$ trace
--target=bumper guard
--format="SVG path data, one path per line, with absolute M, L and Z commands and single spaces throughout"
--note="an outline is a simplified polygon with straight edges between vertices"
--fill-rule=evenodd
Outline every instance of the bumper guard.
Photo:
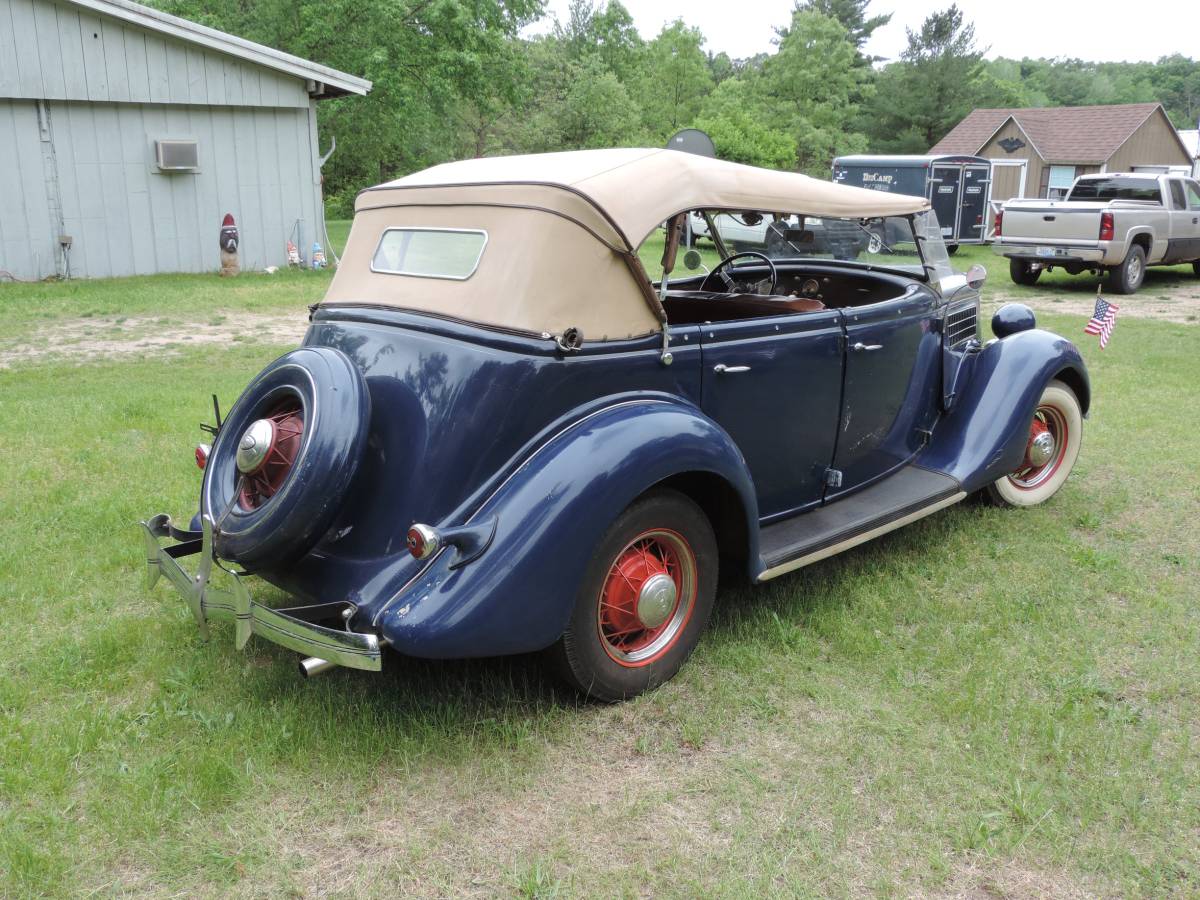
M 242 650 L 252 634 L 320 660 L 346 667 L 374 671 L 381 670 L 381 647 L 377 636 L 325 627 L 315 622 L 349 616 L 355 608 L 349 601 L 279 609 L 270 608 L 253 602 L 241 576 L 226 569 L 217 562 L 213 549 L 213 523 L 211 517 L 203 516 L 201 533 L 176 529 L 167 514 L 160 514 L 141 523 L 147 556 L 147 589 L 152 588 L 161 575 L 165 575 L 187 602 L 204 639 L 209 636 L 208 621 L 231 620 L 235 623 L 235 646 Z M 211 581 L 214 563 L 229 575 L 232 587 L 228 589 L 214 586 Z M 185 572 L 178 559 L 199 553 L 199 571 L 194 577 Z M 174 539 L 176 543 L 161 547 L 160 538 Z

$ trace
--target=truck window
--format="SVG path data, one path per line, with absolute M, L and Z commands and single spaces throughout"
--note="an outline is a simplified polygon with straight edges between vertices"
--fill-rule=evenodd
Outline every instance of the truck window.
M 1188 208 L 1192 210 L 1200 210 L 1200 184 L 1194 181 L 1191 180 L 1187 181 Z
M 1070 194 L 1069 200 L 1130 200 L 1163 203 L 1158 180 L 1152 177 L 1112 177 L 1079 179 Z
M 1183 183 L 1175 178 L 1169 181 L 1172 203 L 1172 208 L 1178 210 L 1183 210 L 1187 209 L 1187 204 L 1184 191 Z

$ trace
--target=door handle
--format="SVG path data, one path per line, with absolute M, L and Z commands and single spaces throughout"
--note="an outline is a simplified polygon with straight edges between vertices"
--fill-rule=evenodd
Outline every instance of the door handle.
M 745 365 L 738 365 L 728 366 L 725 364 L 717 364 L 712 370 L 718 374 L 737 374 L 750 371 L 751 366 Z
M 883 344 L 865 344 L 861 342 L 857 342 L 852 345 L 850 349 L 854 351 L 874 351 L 882 349 Z

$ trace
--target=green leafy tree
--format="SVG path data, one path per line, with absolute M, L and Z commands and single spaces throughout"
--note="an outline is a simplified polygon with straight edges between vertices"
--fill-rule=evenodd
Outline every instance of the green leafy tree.
M 796 165 L 796 141 L 790 132 L 773 127 L 768 105 L 748 80 L 731 78 L 721 82 L 705 101 L 701 114 L 694 125 L 707 132 L 713 140 L 718 155 L 721 159 L 768 168 L 794 169 Z
M 1160 58 L 1152 68 L 1150 77 L 1155 95 L 1163 102 L 1177 128 L 1195 129 L 1200 118 L 1200 63 L 1178 54 Z
M 810 9 L 798 9 L 780 40 L 778 52 L 765 61 L 762 76 L 764 93 L 769 102 L 767 112 L 781 122 L 793 137 L 797 165 L 803 171 L 826 178 L 834 155 L 865 150 L 866 138 L 850 127 L 855 112 L 854 99 L 870 92 L 869 71 L 854 64 L 856 49 L 844 27 L 832 17 Z
M 976 48 L 974 26 L 966 21 L 956 4 L 931 14 L 917 31 L 907 30 L 908 43 L 899 62 L 888 65 L 879 74 L 875 99 L 870 111 L 872 146 L 879 151 L 922 153 L 938 141 L 975 106 L 978 76 L 982 69 L 982 51 Z
M 887 24 L 892 18 L 892 13 L 868 16 L 866 10 L 872 0 L 805 0 L 795 5 L 795 11 L 811 10 L 835 19 L 846 29 L 849 39 L 855 45 L 860 61 L 869 62 L 868 58 L 862 55 L 862 48 L 875 30 Z M 788 28 L 776 29 L 781 39 L 787 36 Z
M 708 59 L 702 48 L 704 37 L 699 30 L 685 25 L 681 19 L 667 25 L 646 47 L 645 64 L 639 89 L 645 128 L 658 144 L 666 140 L 671 134 L 690 123 L 698 113 L 704 99 L 713 89 L 713 79 L 708 66 Z
M 599 148 L 635 144 L 639 143 L 639 112 L 625 88 L 615 74 L 607 69 L 599 57 L 592 56 L 573 66 L 569 74 L 569 86 L 564 96 L 560 120 L 561 138 L 565 149 Z

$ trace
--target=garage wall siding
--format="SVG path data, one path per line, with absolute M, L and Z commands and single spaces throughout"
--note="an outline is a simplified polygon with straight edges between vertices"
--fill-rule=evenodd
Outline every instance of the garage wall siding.
M 1015 121 L 1010 120 L 983 146 L 978 155 L 991 159 L 1006 160 L 1028 160 L 1026 179 L 1026 197 L 1032 197 L 1037 195 L 1038 186 L 1041 182 L 1043 167 L 1043 162 L 1032 142 Z M 999 142 L 1012 138 L 1025 142 L 1025 146 L 1011 153 L 1006 152 Z
M 1130 137 L 1107 162 L 1107 171 L 1119 172 L 1132 170 L 1134 166 L 1162 165 L 1175 166 L 1191 166 L 1191 161 L 1177 138 L 1173 127 L 1161 109 L 1154 112 Z
M 41 277 L 41 273 L 54 274 L 57 234 L 51 219 L 51 207 L 48 200 L 37 106 L 33 101 L 0 100 L 0 270 L 8 271 L 20 278 Z
M 36 99 L 307 108 L 310 100 L 303 81 L 118 21 L 47 0 L 0 0 L 0 97 Z
M 0 0 L 0 268 L 23 280 L 65 275 L 68 258 L 72 277 L 105 277 L 156 273 L 216 271 L 220 265 L 218 233 L 224 213 L 233 213 L 241 232 L 240 259 L 244 270 L 286 265 L 286 243 L 291 236 L 307 258 L 322 219 L 315 105 L 302 79 L 279 73 L 50 0 Z M 163 139 L 196 140 L 199 166 L 195 172 L 162 173 L 156 166 L 155 141 Z M 69 258 L 60 250 L 59 235 L 72 237 Z
M 286 242 L 299 219 L 302 249 L 310 247 L 318 219 L 315 165 L 309 147 L 309 110 L 268 110 L 227 107 L 65 103 L 48 105 L 59 174 L 64 232 L 73 238 L 70 260 L 72 275 L 86 277 L 212 271 L 219 267 L 218 231 L 225 212 L 233 213 L 241 232 L 240 257 L 243 269 L 286 264 Z M 153 161 L 155 137 L 192 137 L 198 141 L 199 169 L 196 173 L 160 174 Z

